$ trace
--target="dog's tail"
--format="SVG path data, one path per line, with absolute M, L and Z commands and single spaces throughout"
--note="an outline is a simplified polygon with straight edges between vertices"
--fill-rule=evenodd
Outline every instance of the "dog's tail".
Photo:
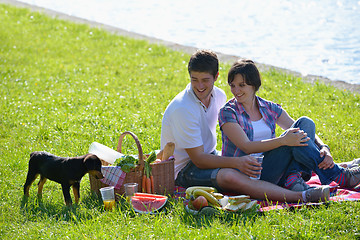
M 30 163 L 31 162 L 36 161 L 37 158 L 42 157 L 40 156 L 44 154 L 45 153 L 40 151 L 37 151 L 30 153 L 29 165 Z M 30 165 L 29 166 L 30 168 Z
M 31 162 L 37 161 L 34 159 L 38 158 L 36 157 L 39 156 L 39 152 L 35 151 L 37 152 L 34 152 L 30 153 L 29 166 L 29 170 L 30 168 L 30 167 L 34 167 L 34 165 L 32 166 Z

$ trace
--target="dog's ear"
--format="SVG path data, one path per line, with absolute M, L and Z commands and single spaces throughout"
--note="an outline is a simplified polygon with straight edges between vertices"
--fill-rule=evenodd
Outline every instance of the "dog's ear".
M 97 170 L 101 169 L 101 161 L 96 155 L 92 154 L 87 154 L 83 161 L 84 163 L 84 164 L 88 170 Z

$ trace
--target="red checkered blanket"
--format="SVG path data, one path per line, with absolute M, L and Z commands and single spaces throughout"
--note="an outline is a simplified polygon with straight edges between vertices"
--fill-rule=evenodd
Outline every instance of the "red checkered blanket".
M 359 201 L 360 199 L 360 189 L 359 184 L 356 188 L 352 189 L 348 189 L 339 187 L 337 183 L 333 182 L 330 184 L 331 188 L 330 201 Z M 260 211 L 267 211 L 277 209 L 294 208 L 298 208 L 312 206 L 320 205 L 322 203 L 290 203 L 292 204 L 284 203 L 279 203 L 275 204 L 269 203 L 265 201 L 259 201 L 257 202 L 261 205 Z M 321 183 L 318 177 L 314 172 L 311 178 L 307 183 L 308 185 L 313 186 L 317 186 L 321 185 Z

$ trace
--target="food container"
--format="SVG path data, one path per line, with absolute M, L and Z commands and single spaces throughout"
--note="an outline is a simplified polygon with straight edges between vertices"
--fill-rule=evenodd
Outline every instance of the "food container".
M 93 142 L 90 146 L 89 149 L 89 153 L 94 154 L 99 158 L 102 160 L 103 160 L 110 164 L 114 164 L 115 160 L 123 156 L 124 155 L 119 152 L 114 150 L 104 145 L 97 142 Z
M 164 161 L 155 164 L 151 164 L 154 183 L 155 193 L 163 195 L 173 195 L 175 189 L 174 166 L 175 158 L 171 158 L 168 160 Z M 130 136 L 134 139 L 138 149 L 138 155 L 139 163 L 134 169 L 127 173 L 122 185 L 119 189 L 115 188 L 115 194 L 118 195 L 125 195 L 125 189 L 124 185 L 127 183 L 137 183 L 140 190 L 142 182 L 141 180 L 144 173 L 144 159 L 148 156 L 144 156 L 142 148 L 140 143 L 136 135 L 130 131 L 126 131 L 121 134 L 118 143 L 117 150 L 121 155 L 122 147 L 122 143 L 125 136 Z M 100 194 L 99 191 L 100 188 L 108 186 L 109 185 L 105 184 L 91 175 L 89 175 L 90 181 L 90 187 L 93 192 Z M 102 166 L 108 166 L 110 165 L 109 162 L 102 161 Z M 120 199 L 116 195 L 116 200 Z M 115 168 L 118 166 L 110 166 Z

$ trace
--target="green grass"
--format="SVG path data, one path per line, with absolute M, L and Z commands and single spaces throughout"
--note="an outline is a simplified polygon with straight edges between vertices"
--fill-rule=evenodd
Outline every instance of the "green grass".
M 131 130 L 140 138 L 145 154 L 159 148 L 162 114 L 170 100 L 185 87 L 189 80 L 187 69 L 189 55 L 171 50 L 165 47 L 112 34 L 103 30 L 54 18 L 24 9 L 0 5 L 0 192 L 0 239 L 7 239 L 113 239 L 201 239 L 205 238 L 236 239 L 360 239 L 360 203 L 334 203 L 315 209 L 304 209 L 292 211 L 276 211 L 263 214 L 233 215 L 219 217 L 195 218 L 186 214 L 181 201 L 171 201 L 166 214 L 154 215 L 137 215 L 129 209 L 125 203 L 119 204 L 114 212 L 104 211 L 100 201 L 90 193 L 88 176 L 84 176 L 81 186 L 81 203 L 72 209 L 65 208 L 60 186 L 50 181 L 45 184 L 42 204 L 36 201 L 36 184 L 31 187 L 29 203 L 22 207 L 22 189 L 26 176 L 29 155 L 32 151 L 43 150 L 62 156 L 84 155 L 93 141 L 97 141 L 115 149 L 121 132 Z M 305 115 L 315 119 L 319 136 L 331 147 L 335 161 L 339 162 L 360 156 L 360 95 L 317 83 L 313 85 L 302 82 L 299 78 L 273 70 L 262 73 L 264 83 L 258 95 L 279 103 L 295 118 Z M 220 76 L 216 85 L 225 90 L 230 99 L 231 93 L 226 83 L 226 75 L 230 65 L 223 63 L 221 67 Z M 125 153 L 136 153 L 135 143 L 127 137 L 122 148 Z M 221 149 L 221 140 L 219 136 L 217 149 Z

